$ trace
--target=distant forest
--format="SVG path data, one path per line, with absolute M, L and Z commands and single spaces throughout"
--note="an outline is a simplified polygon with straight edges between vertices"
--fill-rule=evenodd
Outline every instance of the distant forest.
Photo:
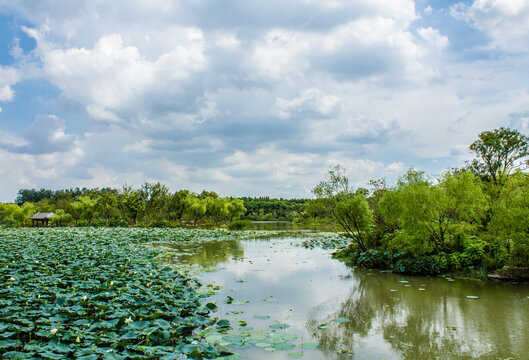
M 217 226 L 229 224 L 238 219 L 253 220 L 269 220 L 300 221 L 308 216 L 309 199 L 272 199 L 268 197 L 245 198 L 221 197 L 215 192 L 205 190 L 200 193 L 194 193 L 188 190 L 181 190 L 171 193 L 166 185 L 159 183 L 146 183 L 137 190 L 126 186 L 121 189 L 109 188 L 77 188 L 56 190 L 46 189 L 20 189 L 16 198 L 14 204 L 0 204 L 0 221 L 3 225 L 22 226 L 31 224 L 29 217 L 38 212 L 53 212 L 52 225 L 61 226 L 73 225 L 80 226 L 179 226 L 183 225 L 202 226 Z

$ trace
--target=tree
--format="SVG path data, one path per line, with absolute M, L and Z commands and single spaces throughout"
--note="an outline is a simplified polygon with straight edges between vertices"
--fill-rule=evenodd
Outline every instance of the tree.
M 14 226 L 22 226 L 30 224 L 29 216 L 34 215 L 35 213 L 35 208 L 33 203 L 28 202 L 19 207 L 19 206 L 13 203 L 0 203 L 0 223 L 5 225 Z
M 123 204 L 127 217 L 128 216 L 132 221 L 135 225 L 140 214 L 144 211 L 145 207 L 145 203 L 143 201 L 140 193 L 136 191 L 133 191 L 125 197 Z
M 507 244 L 511 243 L 513 248 L 507 247 L 511 251 L 512 261 L 515 264 L 522 264 L 526 267 L 529 263 L 529 174 L 520 172 L 516 172 L 508 178 L 498 199 L 494 204 L 492 208 L 492 218 L 489 224 L 489 229 L 496 235 L 503 239 Z
M 438 251 L 446 251 L 450 241 L 458 231 L 472 233 L 475 227 L 481 224 L 481 219 L 486 209 L 486 201 L 478 179 L 468 171 L 446 173 L 437 185 L 433 185 L 426 180 L 424 173 L 411 170 L 399 181 L 397 188 L 385 193 L 379 203 L 379 211 L 385 217 L 385 221 L 391 224 L 397 223 L 399 227 L 408 235 L 415 239 L 415 245 L 418 245 L 421 252 L 433 250 Z
M 206 198 L 207 211 L 207 215 L 209 215 L 215 222 L 217 226 L 223 221 L 228 220 L 230 213 L 228 207 L 228 200 L 225 198 Z
M 117 207 L 117 197 L 113 192 L 107 191 L 102 193 L 102 195 L 97 199 L 97 203 L 96 210 L 97 208 L 98 217 L 107 220 L 107 221 L 113 217 L 117 217 L 119 214 Z
M 186 199 L 190 194 L 190 190 L 181 190 L 176 192 L 172 195 L 166 199 L 166 204 L 165 204 L 167 215 L 168 213 L 169 218 L 173 220 L 178 219 L 176 220 L 182 221 L 184 213 L 186 209 L 189 204 Z
M 167 186 L 158 182 L 155 184 L 145 183 L 140 190 L 140 192 L 145 203 L 145 214 L 153 220 L 161 220 L 164 216 L 165 205 L 169 196 L 169 190 Z
M 529 138 L 521 134 L 516 130 L 512 130 L 508 128 L 501 127 L 492 131 L 486 131 L 481 133 L 478 139 L 471 144 L 469 148 L 478 158 L 473 160 L 470 164 L 470 168 L 479 176 L 484 179 L 491 180 L 495 184 L 502 184 L 513 169 L 518 168 L 521 164 L 517 161 L 529 155 Z
M 233 221 L 237 219 L 241 216 L 246 213 L 246 209 L 244 205 L 244 201 L 240 199 L 232 199 L 228 202 L 227 207 L 229 214 L 229 221 Z
M 206 212 L 207 208 L 207 199 L 201 199 L 197 198 L 194 194 L 189 194 L 186 198 L 187 205 L 185 212 L 186 217 L 192 221 L 194 225 L 197 225 L 198 221 L 203 218 Z
M 327 208 L 332 217 L 342 228 L 346 233 L 357 245 L 363 251 L 367 251 L 369 244 L 368 231 L 373 224 L 373 216 L 372 212 L 369 208 L 364 191 L 353 192 L 349 184 L 349 180 L 344 170 L 339 164 L 329 169 L 326 179 L 320 182 L 312 191 L 317 198 L 322 200 L 322 204 Z
M 67 224 L 72 218 L 72 216 L 64 211 L 63 209 L 57 209 L 51 219 L 52 223 L 58 226 L 62 226 Z

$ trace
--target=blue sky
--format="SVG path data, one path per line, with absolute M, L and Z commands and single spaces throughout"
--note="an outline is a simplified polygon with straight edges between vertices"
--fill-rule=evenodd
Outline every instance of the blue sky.
M 306 197 L 332 164 L 342 164 L 356 186 L 367 186 L 368 180 L 384 177 L 391 183 L 412 166 L 436 176 L 447 168 L 461 166 L 472 157 L 467 148 L 480 132 L 506 125 L 529 134 L 529 2 L 522 0 L 479 0 L 457 1 L 435 0 L 254 0 L 209 1 L 205 0 L 83 0 L 63 2 L 52 0 L 0 0 L 0 175 L 2 182 L 0 201 L 13 201 L 19 188 L 118 187 L 160 181 L 174 190 L 185 188 L 197 191 L 207 188 L 228 196 Z

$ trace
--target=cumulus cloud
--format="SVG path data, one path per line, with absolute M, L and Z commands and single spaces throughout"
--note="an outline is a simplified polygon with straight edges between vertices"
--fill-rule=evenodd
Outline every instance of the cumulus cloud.
M 7 102 L 13 100 L 14 95 L 14 91 L 11 86 L 15 85 L 20 79 L 20 74 L 17 69 L 12 67 L 0 66 L 0 102 Z
M 490 46 L 492 47 L 515 52 L 528 52 L 529 28 L 529 2 L 522 0 L 474 0 L 470 6 L 463 3 L 458 3 L 451 8 L 451 14 L 456 18 L 466 21 L 477 29 L 487 34 L 491 40 Z
M 300 95 L 294 98 L 290 99 L 280 97 L 275 100 L 275 111 L 280 118 L 287 119 L 294 116 L 315 117 L 329 117 L 335 115 L 340 111 L 341 99 L 336 96 L 327 94 L 316 88 L 312 88 L 302 91 Z
M 181 96 L 185 89 L 184 81 L 190 77 L 190 73 L 205 66 L 202 51 L 200 31 L 196 30 L 182 29 L 189 34 L 189 43 L 180 45 L 168 53 L 162 55 L 155 61 L 144 60 L 137 47 L 124 45 L 120 34 L 108 35 L 100 38 L 92 49 L 81 48 L 57 49 L 45 54 L 43 58 L 44 66 L 43 70 L 47 78 L 62 90 L 69 98 L 86 106 L 89 114 L 97 119 L 116 121 L 120 116 L 112 112 L 128 114 L 141 111 L 144 106 L 161 106 L 168 98 Z
M 36 155 L 41 154 L 49 154 L 65 152 L 69 152 L 74 148 L 77 136 L 65 134 L 65 121 L 52 115 L 38 115 L 31 124 L 18 135 L 4 134 L 0 142 L 0 147 L 7 151 L 15 153 L 32 154 Z

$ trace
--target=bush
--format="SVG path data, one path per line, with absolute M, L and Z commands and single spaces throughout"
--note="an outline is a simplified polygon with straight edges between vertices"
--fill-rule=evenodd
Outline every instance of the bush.
M 122 218 L 114 218 L 110 220 L 109 219 L 108 226 L 113 227 L 128 227 L 129 225 L 127 221 Z
M 440 264 L 436 256 L 431 255 L 429 256 L 425 256 L 409 257 L 401 259 L 397 261 L 393 270 L 396 272 L 413 275 L 436 275 L 440 274 L 444 271 L 444 267 Z
M 374 250 L 373 249 L 363 252 L 357 251 L 353 253 L 350 259 L 353 265 L 371 269 L 383 269 L 383 270 L 392 268 L 392 256 L 389 251 Z
M 168 221 L 164 220 L 154 220 L 156 221 L 151 221 L 148 225 L 148 227 L 161 228 L 163 228 L 170 227 Z
M 107 226 L 107 221 L 103 219 L 95 219 L 91 224 L 91 226 L 98 227 L 103 227 Z
M 250 220 L 238 220 L 231 222 L 228 226 L 228 228 L 231 230 L 244 230 L 251 229 L 253 225 L 253 222 Z

